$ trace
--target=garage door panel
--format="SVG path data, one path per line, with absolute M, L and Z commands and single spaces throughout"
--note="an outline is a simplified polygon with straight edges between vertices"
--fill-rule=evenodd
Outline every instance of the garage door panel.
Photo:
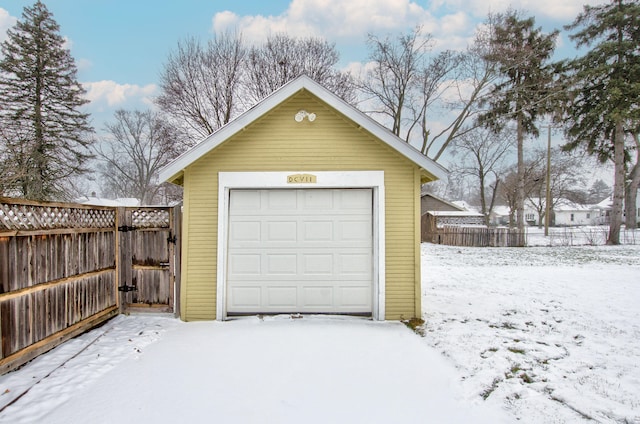
M 366 301 L 370 292 L 369 287 L 367 286 L 355 286 L 351 287 L 340 287 L 339 292 L 340 302 L 343 307 L 370 308 L 371 306 L 370 301 Z
M 313 212 L 321 209 L 330 210 L 334 208 L 334 201 L 335 191 L 331 190 L 306 190 L 302 197 L 303 202 L 302 207 L 303 210 L 311 211 Z
M 268 276 L 291 275 L 297 275 L 298 271 L 297 260 L 297 254 L 293 253 L 294 254 L 266 254 L 266 261 L 267 265 L 266 274 Z
M 261 240 L 261 222 L 257 221 L 244 221 L 236 220 L 231 228 L 230 238 L 239 242 L 245 242 L 249 241 L 258 242 Z
M 331 253 L 324 254 L 320 253 L 309 253 L 307 254 L 302 254 L 303 260 L 303 267 L 302 272 L 305 276 L 318 275 L 332 275 L 334 272 L 335 255 Z
M 261 275 L 262 273 L 261 265 L 262 261 L 262 256 L 259 254 L 235 254 L 230 256 L 229 265 L 229 272 L 230 276 L 241 275 Z
M 251 190 L 231 191 L 228 246 L 227 313 L 275 313 L 284 312 L 335 313 L 370 313 L 372 309 L 372 192 L 368 189 L 293 189 L 289 190 Z
M 238 211 L 253 210 L 261 210 L 261 192 L 257 190 L 243 190 L 234 192 L 234 198 L 233 202 L 230 206 L 230 210 L 231 214 L 232 214 Z
M 371 243 L 371 221 L 359 220 L 341 220 L 339 223 L 338 241 L 348 242 L 357 241 L 365 241 L 370 247 Z
M 266 290 L 266 296 L 265 303 L 271 307 L 276 307 L 294 308 L 298 305 L 297 287 L 293 286 L 269 286 Z
M 343 253 L 338 255 L 339 272 L 344 275 L 345 274 L 349 275 L 349 278 L 353 278 L 355 274 L 365 278 L 369 278 L 372 265 L 371 260 L 371 256 L 367 254 L 355 253 Z
M 240 286 L 236 287 L 231 287 L 227 294 L 228 298 L 229 306 L 233 308 L 248 308 L 252 309 L 259 308 L 262 303 L 262 288 L 259 286 Z
M 333 221 L 327 221 L 323 220 L 313 221 L 308 220 L 303 223 L 303 232 L 302 239 L 305 242 L 322 241 L 326 242 L 330 242 L 335 239 L 334 230 L 334 225 Z
M 324 286 L 305 286 L 302 290 L 302 306 L 314 308 L 322 307 L 327 309 L 331 309 L 335 303 L 334 294 L 334 289 L 333 285 L 328 285 Z
M 266 225 L 267 231 L 264 240 L 268 242 L 279 242 L 281 241 L 294 242 L 298 239 L 297 228 L 297 221 L 276 221 L 274 222 L 267 222 Z
M 297 193 L 293 190 L 271 190 L 267 191 L 262 191 L 263 195 L 266 196 L 268 209 L 272 211 L 287 210 L 297 209 L 297 205 L 298 199 Z
M 337 197 L 338 197 L 341 209 L 346 211 L 350 210 L 371 211 L 372 198 L 372 194 L 371 190 L 340 190 L 335 192 Z

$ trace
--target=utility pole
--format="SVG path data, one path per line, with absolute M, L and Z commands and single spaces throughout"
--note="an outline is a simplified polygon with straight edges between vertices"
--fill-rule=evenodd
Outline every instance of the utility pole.
M 551 168 L 551 124 L 549 124 L 548 127 L 547 160 L 546 169 L 546 190 L 545 213 L 545 230 L 544 235 L 548 237 L 549 231 L 550 220 L 551 204 L 552 203 L 551 196 L 551 187 L 550 183 L 551 173 L 550 166 Z

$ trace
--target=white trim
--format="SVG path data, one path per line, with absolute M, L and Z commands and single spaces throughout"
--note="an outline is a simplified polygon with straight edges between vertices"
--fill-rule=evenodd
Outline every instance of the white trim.
M 384 171 L 357 171 L 317 172 L 306 170 L 302 171 L 278 172 L 218 172 L 218 223 L 216 320 L 226 320 L 226 286 L 229 204 L 229 194 L 232 189 L 260 189 L 283 188 L 293 189 L 316 188 L 371 188 L 373 192 L 373 264 L 373 306 L 372 317 L 376 320 L 385 320 L 385 293 L 386 287 L 385 280 L 386 276 L 385 267 L 385 204 Z M 291 184 L 287 182 L 287 177 L 296 174 L 311 174 L 316 176 L 316 183 Z
M 167 181 L 176 178 L 187 167 L 201 157 L 212 150 L 299 91 L 306 90 L 310 92 L 354 122 L 360 127 L 369 132 L 421 168 L 440 179 L 446 178 L 448 171 L 436 162 L 428 158 L 408 143 L 399 138 L 385 127 L 352 106 L 307 76 L 303 75 L 286 84 L 256 105 L 178 157 L 161 169 L 159 175 L 160 181 Z

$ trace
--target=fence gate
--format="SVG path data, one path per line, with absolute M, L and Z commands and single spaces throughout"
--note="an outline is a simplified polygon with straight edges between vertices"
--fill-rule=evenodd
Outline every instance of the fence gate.
M 136 311 L 177 312 L 176 294 L 177 278 L 179 281 L 180 253 L 179 249 L 181 206 L 174 207 L 158 207 L 118 208 L 117 219 L 118 239 L 118 285 L 120 312 Z

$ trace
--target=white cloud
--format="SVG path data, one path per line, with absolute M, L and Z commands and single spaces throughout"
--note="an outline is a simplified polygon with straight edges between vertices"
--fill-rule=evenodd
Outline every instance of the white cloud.
M 606 3 L 608 0 L 496 0 L 440 0 L 432 3 L 432 9 L 443 7 L 452 10 L 465 10 L 472 14 L 474 17 L 482 19 L 490 12 L 502 12 L 510 8 L 524 11 L 527 15 L 531 15 L 541 18 L 546 18 L 561 21 L 571 22 L 583 8 L 584 3 L 593 5 Z
M 249 15 L 241 16 L 229 11 L 219 12 L 212 17 L 212 31 L 219 32 L 238 30 L 248 42 L 258 42 L 264 39 L 266 35 L 283 32 L 293 36 L 320 36 L 338 44 L 345 42 L 352 45 L 364 42 L 367 34 L 372 33 L 379 35 L 405 33 L 418 25 L 422 26 L 424 33 L 432 34 L 435 50 L 452 49 L 464 49 L 472 41 L 476 24 L 466 6 L 454 12 L 444 13 L 434 9 L 429 10 L 410 0 L 300 0 L 292 0 L 287 9 L 277 16 Z
M 107 80 L 102 81 L 82 83 L 87 92 L 86 97 L 90 100 L 92 106 L 106 105 L 108 108 L 122 106 L 133 101 L 138 101 L 150 106 L 153 104 L 152 97 L 157 93 L 158 89 L 157 85 L 153 84 L 142 86 L 131 84 L 119 84 L 113 81 Z
M 7 39 L 7 30 L 14 26 L 17 22 L 17 18 L 10 15 L 9 12 L 2 8 L 0 8 L 0 43 Z
M 260 15 L 240 16 L 228 11 L 217 13 L 212 20 L 212 29 L 216 32 L 239 29 L 248 41 L 263 40 L 266 34 L 284 32 L 294 36 L 306 36 L 313 35 L 333 39 L 356 38 L 360 41 L 367 32 L 392 32 L 406 29 L 421 23 L 428 32 L 437 25 L 436 20 L 427 10 L 415 3 L 408 0 L 293 0 L 282 14 L 275 16 L 264 16 Z

